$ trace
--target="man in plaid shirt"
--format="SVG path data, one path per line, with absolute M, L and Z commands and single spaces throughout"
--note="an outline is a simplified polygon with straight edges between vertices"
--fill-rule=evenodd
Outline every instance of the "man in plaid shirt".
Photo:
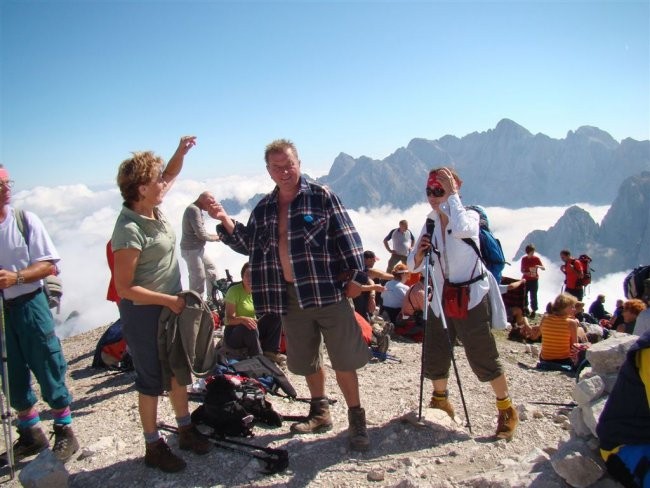
M 301 174 L 297 149 L 292 142 L 283 139 L 274 141 L 266 147 L 265 158 L 268 172 L 276 185 L 275 189 L 261 200 L 252 212 L 247 225 L 233 221 L 218 203 L 208 213 L 222 223 L 216 228 L 223 242 L 236 251 L 248 255 L 251 267 L 253 300 L 257 314 L 272 313 L 281 314 L 287 347 L 287 364 L 290 371 L 305 377 L 311 395 L 310 410 L 307 420 L 291 425 L 292 432 L 300 434 L 322 432 L 332 429 L 328 400 L 325 395 L 325 376 L 321 346 L 324 342 L 340 388 L 348 406 L 348 431 L 350 447 L 355 450 L 367 450 L 369 446 L 364 410 L 361 406 L 357 372 L 369 360 L 369 350 L 363 339 L 347 297 L 357 296 L 368 279 L 364 272 L 363 247 L 360 238 L 339 198 L 325 187 L 307 181 Z

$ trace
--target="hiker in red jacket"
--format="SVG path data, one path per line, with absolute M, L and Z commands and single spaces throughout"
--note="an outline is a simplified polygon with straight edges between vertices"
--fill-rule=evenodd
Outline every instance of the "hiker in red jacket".
M 536 247 L 532 244 L 528 244 L 525 249 L 526 254 L 521 261 L 521 270 L 523 279 L 526 281 L 526 305 L 530 305 L 531 312 L 530 317 L 533 318 L 538 309 L 538 303 L 537 298 L 539 274 L 537 270 L 545 270 L 545 269 L 539 257 L 535 255 Z
M 561 267 L 562 272 L 566 275 L 565 282 L 565 292 L 575 296 L 579 301 L 583 301 L 584 292 L 584 288 L 580 280 L 583 278 L 584 272 L 582 265 L 579 260 L 572 257 L 570 251 L 565 249 L 560 252 L 560 257 L 564 264 Z

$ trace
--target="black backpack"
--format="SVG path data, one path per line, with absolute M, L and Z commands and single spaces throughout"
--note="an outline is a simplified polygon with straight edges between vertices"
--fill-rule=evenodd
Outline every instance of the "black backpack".
M 650 279 L 650 265 L 643 265 L 635 268 L 626 276 L 623 283 L 624 292 L 626 299 L 643 299 L 644 297 L 645 280 Z
M 224 374 L 209 377 L 206 381 L 206 392 L 202 404 L 191 413 L 192 422 L 196 424 L 203 424 L 213 428 L 216 434 L 222 436 L 230 436 L 253 437 L 253 427 L 257 421 L 272 427 L 278 427 L 282 425 L 282 416 L 273 410 L 272 405 L 266 399 L 266 392 L 259 382 L 251 378 L 235 375 Z

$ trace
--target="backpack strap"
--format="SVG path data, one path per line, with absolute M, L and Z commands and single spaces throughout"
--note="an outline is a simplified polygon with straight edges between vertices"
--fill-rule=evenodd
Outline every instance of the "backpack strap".
M 14 208 L 14 216 L 18 229 L 22 235 L 26 244 L 29 248 L 29 224 L 25 214 L 24 210 L 16 208 Z

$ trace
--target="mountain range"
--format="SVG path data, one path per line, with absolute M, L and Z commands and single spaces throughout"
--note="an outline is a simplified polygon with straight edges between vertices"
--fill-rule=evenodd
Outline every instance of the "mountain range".
M 385 205 L 398 209 L 404 209 L 425 201 L 424 188 L 428 170 L 442 166 L 454 166 L 463 180 L 462 194 L 464 202 L 492 206 L 515 208 L 534 206 L 564 205 L 580 202 L 595 204 L 609 204 L 615 198 L 618 188 L 627 177 L 650 170 L 650 140 L 638 141 L 628 137 L 619 143 L 610 134 L 595 127 L 583 126 L 574 131 L 569 131 L 565 139 L 554 139 L 540 133 L 534 135 L 510 119 L 502 119 L 493 130 L 475 132 L 459 138 L 450 134 L 436 140 L 417 138 L 411 140 L 407 147 L 402 147 L 380 161 L 363 156 L 356 158 L 341 152 L 335 159 L 328 174 L 316 179 L 320 183 L 328 186 L 339 195 L 347 208 L 374 208 Z M 238 212 L 243 207 L 252 208 L 262 195 L 257 195 L 243 205 L 235 200 L 224 200 L 224 205 L 229 212 Z
M 601 225 L 597 224 L 589 213 L 577 206 L 570 207 L 554 226 L 547 230 L 537 230 L 527 235 L 513 259 L 518 261 L 527 242 L 534 242 L 540 253 L 555 259 L 562 249 L 568 248 L 575 254 L 591 254 L 601 275 L 650 263 L 650 140 L 640 141 L 627 138 L 618 143 L 610 134 L 595 127 L 583 126 L 574 131 L 569 131 L 565 139 L 554 139 L 540 133 L 534 135 L 512 120 L 502 119 L 493 130 L 472 133 L 460 138 L 449 134 L 435 141 L 417 138 L 380 161 L 363 156 L 356 158 L 341 152 L 335 159 L 328 174 L 314 180 L 333 189 L 348 208 L 374 208 L 385 205 L 398 209 L 404 209 L 425 201 L 424 189 L 428 171 L 434 167 L 453 166 L 463 180 L 461 194 L 465 203 L 510 208 L 565 205 L 580 202 L 598 205 L 613 203 Z M 221 202 L 229 213 L 237 213 L 243 208 L 252 208 L 263 195 L 256 195 L 243 205 L 234 199 Z
M 627 270 L 642 264 L 650 264 L 650 172 L 646 171 L 638 175 L 627 178 L 621 186 L 615 199 L 600 225 L 595 222 L 589 213 L 577 206 L 569 207 L 560 219 L 549 230 L 536 230 L 528 234 L 522 242 L 513 260 L 523 257 L 525 245 L 530 242 L 534 243 L 539 253 L 557 260 L 562 249 L 569 249 L 575 257 L 584 253 L 590 255 L 594 260 L 591 265 L 600 276 L 613 272 Z

